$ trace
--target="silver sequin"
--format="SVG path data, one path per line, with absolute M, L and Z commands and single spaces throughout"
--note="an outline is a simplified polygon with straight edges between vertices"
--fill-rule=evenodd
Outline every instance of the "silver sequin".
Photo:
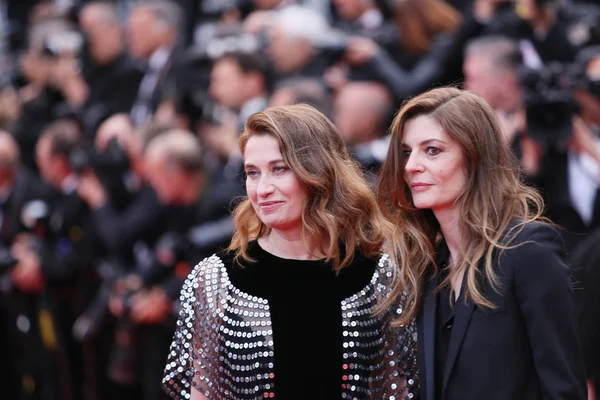
M 268 301 L 242 292 L 230 282 L 225 265 L 218 256 L 214 255 L 197 265 L 184 284 L 181 294 L 181 310 L 163 379 L 163 386 L 172 397 L 178 399 L 190 399 L 192 386 L 210 399 L 223 399 L 242 400 L 275 398 L 273 335 Z M 386 255 L 380 259 L 377 270 L 366 287 L 341 302 L 343 343 L 343 375 L 340 383 L 343 399 L 376 399 L 401 400 L 412 399 L 419 389 L 417 384 L 416 327 L 414 323 L 398 328 L 392 328 L 389 323 L 393 317 L 401 313 L 405 298 L 400 299 L 398 305 L 387 312 L 374 315 L 377 306 L 389 293 L 393 270 L 390 258 Z

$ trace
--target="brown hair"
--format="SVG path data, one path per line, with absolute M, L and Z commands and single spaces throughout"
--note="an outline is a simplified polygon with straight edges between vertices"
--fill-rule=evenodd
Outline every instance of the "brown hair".
M 333 123 L 314 107 L 304 104 L 288 106 L 271 107 L 248 118 L 239 141 L 242 155 L 249 139 L 257 135 L 271 135 L 276 139 L 285 162 L 309 191 L 309 198 L 302 212 L 302 235 L 304 243 L 311 252 L 317 250 L 326 255 L 327 260 L 332 262 L 337 272 L 350 263 L 357 247 L 367 256 L 379 254 L 385 238 L 384 228 L 387 224 L 378 211 L 374 194 L 367 184 L 359 167 L 349 154 Z M 242 258 L 247 261 L 253 261 L 247 253 L 248 241 L 265 236 L 271 231 L 257 216 L 250 201 L 247 197 L 233 210 L 236 230 L 229 248 L 236 251 L 236 259 Z
M 384 217 L 396 225 L 391 240 L 398 267 L 392 295 L 383 306 L 388 305 L 405 290 L 409 297 L 408 307 L 397 322 L 404 323 L 416 316 L 421 305 L 426 274 L 431 263 L 436 268 L 434 258 L 436 242 L 441 236 L 440 227 L 431 210 L 417 209 L 413 206 L 410 189 L 404 180 L 405 159 L 401 146 L 405 126 L 408 121 L 418 116 L 426 115 L 435 120 L 452 139 L 459 143 L 466 160 L 467 181 L 464 189 L 456 201 L 460 208 L 460 227 L 462 247 L 456 273 L 465 273 L 467 277 L 466 298 L 470 298 L 479 306 L 494 308 L 493 304 L 485 298 L 476 280 L 482 274 L 497 292 L 500 288 L 497 273 L 493 268 L 492 261 L 494 249 L 507 249 L 511 239 L 522 230 L 525 224 L 535 220 L 542 220 L 543 201 L 538 193 L 521 183 L 516 159 L 502 138 L 500 123 L 493 109 L 480 97 L 470 92 L 452 88 L 440 88 L 426 92 L 407 102 L 395 118 L 391 127 L 392 136 L 386 161 L 382 167 L 378 189 L 379 201 Z M 479 264 L 484 259 L 483 271 Z
M 403 48 L 414 54 L 421 54 L 428 51 L 431 43 L 438 34 L 443 33 L 454 32 L 461 21 L 461 15 L 457 10 L 443 0 L 405 0 L 397 2 L 394 10 L 395 20 L 401 36 L 400 38 Z

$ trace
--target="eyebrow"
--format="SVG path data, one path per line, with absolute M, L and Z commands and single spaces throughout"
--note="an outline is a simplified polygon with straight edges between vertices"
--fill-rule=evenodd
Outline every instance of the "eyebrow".
M 419 145 L 422 146 L 427 145 L 432 143 L 437 142 L 444 144 L 448 144 L 444 141 L 439 139 L 430 139 L 420 142 Z M 404 147 L 410 147 L 409 145 L 403 142 L 401 145 Z
M 268 164 L 269 166 L 283 162 L 284 163 L 286 162 L 282 159 L 277 159 L 275 160 L 269 161 Z M 245 168 L 253 167 L 256 168 L 256 166 L 250 163 L 246 163 L 245 166 Z

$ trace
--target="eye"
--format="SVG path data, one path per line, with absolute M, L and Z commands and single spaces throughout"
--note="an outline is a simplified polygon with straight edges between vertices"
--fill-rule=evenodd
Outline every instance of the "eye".
M 274 166 L 273 169 L 273 173 L 278 174 L 280 174 L 288 170 L 289 169 L 285 166 L 281 166 L 282 165 L 278 166 Z
M 258 177 L 258 171 L 254 170 L 247 170 L 246 173 L 246 177 L 249 178 L 253 179 L 257 177 Z
M 401 151 L 403 152 L 402 153 L 405 160 L 406 160 L 410 157 L 411 151 L 412 150 L 405 149 Z
M 425 151 L 426 153 L 427 154 L 433 156 L 437 155 L 441 152 L 440 149 L 439 149 L 435 147 L 427 147 Z

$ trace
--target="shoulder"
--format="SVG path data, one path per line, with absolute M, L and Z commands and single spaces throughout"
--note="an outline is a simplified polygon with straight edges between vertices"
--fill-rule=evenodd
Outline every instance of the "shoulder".
M 393 285 L 393 281 L 395 277 L 395 271 L 396 265 L 392 258 L 389 254 L 385 253 L 379 257 L 376 268 L 374 277 L 376 281 L 379 291 L 387 294 L 391 289 Z
M 563 247 L 563 241 L 560 232 L 551 225 L 543 222 L 531 222 L 521 225 L 515 220 L 507 230 L 505 236 L 505 242 L 511 247 L 524 245 L 529 248 L 536 247 L 531 245 L 558 247 Z
M 377 272 L 386 276 L 387 277 L 391 278 L 393 274 L 395 264 L 393 263 L 392 259 L 389 254 L 385 253 L 378 258 L 377 265 Z
M 223 260 L 218 253 L 205 258 L 195 266 L 187 277 L 182 288 L 182 295 L 187 294 L 194 294 L 210 285 L 213 279 L 217 282 L 219 281 L 218 277 L 225 273 L 225 265 Z
M 500 257 L 500 261 L 503 266 L 514 268 L 517 276 L 522 276 L 528 274 L 537 274 L 545 276 L 555 271 L 561 274 L 567 271 L 567 267 L 564 261 L 564 244 L 560 233 L 553 226 L 540 222 L 532 222 L 519 227 L 515 227 L 508 231 L 509 240 L 506 249 L 502 250 Z

